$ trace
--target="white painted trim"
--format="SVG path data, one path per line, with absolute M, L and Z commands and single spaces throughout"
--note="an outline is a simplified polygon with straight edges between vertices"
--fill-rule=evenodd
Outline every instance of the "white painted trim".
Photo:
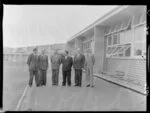
M 27 84 L 21 97 L 19 100 L 16 108 L 15 111 L 18 111 L 24 98 L 28 88 L 28 84 Z
M 138 60 L 145 60 L 140 56 L 136 56 L 138 57 L 135 56 L 133 57 L 105 57 L 108 59 L 125 59 Z

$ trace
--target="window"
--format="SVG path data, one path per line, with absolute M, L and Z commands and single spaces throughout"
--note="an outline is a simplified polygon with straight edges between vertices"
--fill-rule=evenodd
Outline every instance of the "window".
M 138 13 L 138 14 L 134 16 L 134 18 L 133 25 L 137 25 L 141 23 L 142 13 Z
M 125 33 L 124 32 L 120 32 L 120 44 L 124 44 L 125 40 Z
M 118 50 L 122 48 L 123 47 L 119 46 L 113 51 L 113 54 L 115 54 Z
M 115 28 L 115 26 L 112 26 L 110 30 L 110 33 L 114 32 Z
M 118 43 L 117 34 L 114 34 L 113 37 L 113 44 L 117 44 Z
M 139 26 L 135 28 L 135 32 L 134 43 L 134 55 L 136 56 L 140 56 L 142 55 L 147 56 L 145 55 L 146 53 L 146 35 L 145 26 L 147 25 L 141 25 L 143 26 Z
M 108 34 L 110 30 L 110 27 L 107 27 L 105 30 L 105 34 Z
M 142 19 L 142 23 L 145 22 L 146 22 L 146 12 L 144 12 L 143 15 Z
M 122 23 L 122 25 L 121 29 L 126 29 L 128 25 L 129 20 L 128 19 L 126 20 Z
M 112 36 L 110 36 L 112 35 L 108 36 L 108 45 L 111 45 L 112 41 Z
M 128 57 L 131 55 L 131 47 L 130 46 L 126 49 L 125 54 L 125 56 Z
M 116 25 L 115 31 L 117 31 L 121 30 L 121 27 L 122 23 L 120 23 Z
M 108 47 L 106 53 L 109 53 L 111 51 L 111 47 Z
M 124 33 L 124 37 L 125 35 L 124 39 L 124 43 L 131 43 L 133 40 L 133 34 L 132 30 L 126 30 Z
M 134 46 L 134 54 L 137 56 L 141 56 L 142 54 L 142 43 L 135 43 Z
M 114 47 L 112 47 L 108 54 L 110 54 L 116 49 L 115 45 Z

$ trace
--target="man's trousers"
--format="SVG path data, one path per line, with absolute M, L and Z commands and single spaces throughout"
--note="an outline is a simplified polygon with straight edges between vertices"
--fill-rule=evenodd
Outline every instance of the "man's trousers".
M 39 81 L 41 85 L 46 85 L 47 74 L 47 70 L 40 70 L 40 74 Z
M 82 85 L 82 69 L 75 69 L 75 85 L 80 86 Z
M 86 74 L 85 79 L 86 77 L 86 85 L 90 85 L 93 86 L 93 67 L 89 67 L 84 71 L 86 71 L 85 74 Z
M 70 85 L 71 87 L 71 70 L 63 71 L 62 69 L 63 75 L 63 80 L 62 85 L 65 86 L 66 84 L 66 80 L 69 87 Z
M 58 85 L 58 81 L 59 73 L 59 69 L 52 69 L 52 84 L 54 85 Z
M 39 80 L 38 70 L 29 70 L 30 75 L 29 80 L 29 85 L 32 86 L 33 82 L 33 78 L 35 75 L 35 81 L 37 87 L 39 85 L 38 80 L 39 82 L 38 78 Z

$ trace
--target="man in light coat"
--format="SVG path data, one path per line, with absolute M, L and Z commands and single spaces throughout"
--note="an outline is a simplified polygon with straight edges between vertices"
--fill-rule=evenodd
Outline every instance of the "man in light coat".
M 59 70 L 61 62 L 61 57 L 58 53 L 57 50 L 55 50 L 53 55 L 51 57 L 51 62 L 52 76 L 52 85 L 56 85 L 57 87 L 59 80 L 58 82 L 59 74 Z
M 84 66 L 86 74 L 86 78 L 85 76 L 86 80 L 86 86 L 88 87 L 92 86 L 90 87 L 94 87 L 93 80 L 93 67 L 95 63 L 95 59 L 94 54 L 93 56 L 90 50 L 86 50 L 85 55 L 85 62 Z

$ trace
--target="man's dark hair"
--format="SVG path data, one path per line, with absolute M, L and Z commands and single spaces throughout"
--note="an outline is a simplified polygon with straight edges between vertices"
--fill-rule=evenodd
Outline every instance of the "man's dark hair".
M 34 48 L 33 51 L 37 51 L 37 48 Z
M 68 54 L 69 53 L 66 49 L 65 52 L 66 53 Z

